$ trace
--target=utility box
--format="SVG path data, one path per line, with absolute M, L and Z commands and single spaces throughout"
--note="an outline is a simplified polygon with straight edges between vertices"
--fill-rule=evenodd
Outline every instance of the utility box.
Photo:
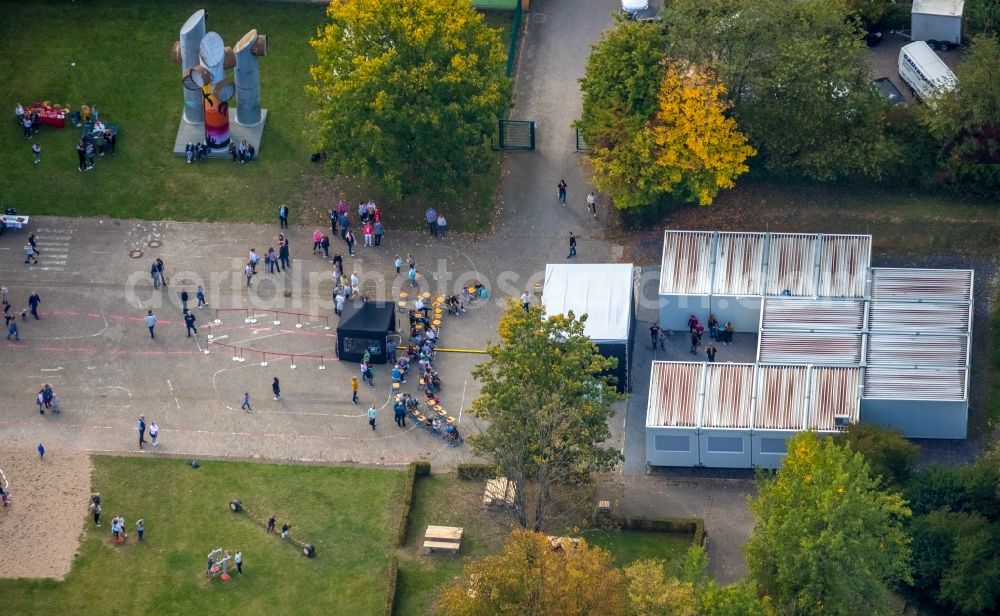
M 961 43 L 964 0 L 913 0 L 911 15 L 911 36 L 914 41 L 946 41 L 954 45 Z

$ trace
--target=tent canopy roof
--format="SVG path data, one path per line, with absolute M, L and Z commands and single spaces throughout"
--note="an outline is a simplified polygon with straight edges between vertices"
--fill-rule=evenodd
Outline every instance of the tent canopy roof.
M 337 329 L 342 330 L 373 332 L 384 332 L 394 330 L 395 319 L 394 304 L 382 302 L 352 302 L 346 304 Z
M 577 316 L 588 315 L 583 332 L 596 343 L 609 342 L 627 342 L 629 337 L 632 310 L 633 264 L 547 264 L 546 269 L 542 301 L 547 314 L 565 314 L 571 311 Z

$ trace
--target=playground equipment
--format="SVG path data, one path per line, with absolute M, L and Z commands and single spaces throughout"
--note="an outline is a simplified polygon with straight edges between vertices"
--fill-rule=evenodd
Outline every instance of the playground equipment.
M 229 502 L 229 509 L 234 513 L 240 513 L 245 512 L 248 517 L 255 523 L 260 526 L 267 528 L 267 524 L 266 519 L 257 517 L 247 510 L 239 499 L 234 499 Z M 303 555 L 309 558 L 315 557 L 315 547 L 311 544 L 300 541 L 292 537 L 285 537 L 285 539 L 297 546 Z
M 223 580 L 230 580 L 228 572 L 229 562 L 232 557 L 227 551 L 220 547 L 212 551 L 208 555 L 208 562 L 206 571 L 206 575 L 214 576 L 218 575 Z

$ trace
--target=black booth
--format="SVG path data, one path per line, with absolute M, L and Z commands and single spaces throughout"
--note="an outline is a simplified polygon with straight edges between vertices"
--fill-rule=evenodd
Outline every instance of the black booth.
M 367 351 L 373 364 L 387 364 L 386 351 L 386 338 L 396 331 L 395 304 L 382 302 L 346 302 L 337 329 L 337 356 L 342 361 L 353 361 L 360 362 Z

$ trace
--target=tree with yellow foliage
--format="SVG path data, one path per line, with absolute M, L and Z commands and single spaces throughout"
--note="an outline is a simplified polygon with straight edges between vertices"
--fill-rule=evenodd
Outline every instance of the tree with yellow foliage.
M 599 142 L 590 155 L 596 185 L 611 196 L 619 208 L 633 208 L 653 203 L 666 194 L 675 201 L 711 204 L 720 190 L 732 188 L 737 177 L 749 170 L 745 162 L 756 153 L 733 119 L 725 115 L 730 106 L 725 97 L 726 90 L 711 71 L 676 62 L 666 61 L 666 67 L 657 92 L 656 108 L 651 119 L 632 135 L 617 142 Z
M 581 539 L 575 548 L 565 543 L 555 551 L 550 541 L 543 533 L 515 530 L 507 540 L 500 554 L 485 557 L 466 566 L 463 577 L 444 589 L 436 604 L 436 613 L 442 616 L 551 616 L 569 614 L 601 614 L 607 616 L 623 616 L 625 612 L 622 574 L 612 565 L 610 554 L 602 549 L 590 547 Z
M 754 531 L 745 549 L 751 574 L 761 590 L 772 598 L 779 612 L 790 614 L 824 614 L 849 616 L 857 614 L 883 614 L 887 612 L 888 583 L 909 579 L 910 547 L 901 522 L 912 514 L 900 494 L 883 490 L 878 479 L 872 477 L 863 456 L 829 438 L 822 438 L 814 432 L 803 432 L 787 441 L 788 454 L 775 476 L 760 480 L 758 495 L 749 502 L 754 518 Z

